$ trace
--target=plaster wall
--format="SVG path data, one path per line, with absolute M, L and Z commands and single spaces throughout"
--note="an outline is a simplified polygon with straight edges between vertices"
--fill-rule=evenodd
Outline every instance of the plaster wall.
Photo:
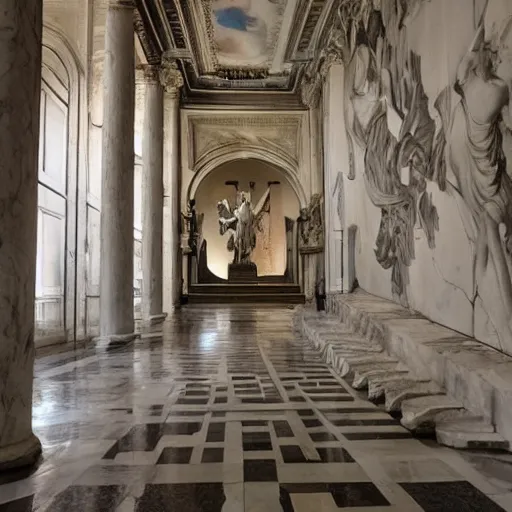
M 87 62 L 88 54 L 89 32 L 90 10 L 94 0 L 44 0 L 43 5 L 43 24 L 58 27 L 76 52 L 80 60 L 81 65 L 85 67 Z
M 342 80 L 330 83 L 344 99 L 345 128 L 348 132 L 349 147 L 344 160 L 344 231 L 356 225 L 355 250 L 356 278 L 365 290 L 417 310 L 437 322 L 512 354 L 512 331 L 509 324 L 512 311 L 512 261 L 508 237 L 511 215 L 512 150 L 509 109 L 512 80 L 512 4 L 506 0 L 491 0 L 484 11 L 485 2 L 461 0 L 436 0 L 416 2 L 418 9 L 400 13 L 400 2 L 384 1 L 354 45 Z M 479 54 L 490 67 L 489 76 L 482 78 L 477 67 Z M 472 51 L 479 29 L 483 40 L 482 53 Z M 496 96 L 497 87 L 504 94 Z
M 348 151 L 343 113 L 343 91 L 344 69 L 342 63 L 335 63 L 330 68 L 325 81 L 322 97 L 323 101 L 323 120 L 324 126 L 323 133 L 325 217 L 326 248 L 325 253 L 325 269 L 326 291 L 332 293 L 339 292 L 343 289 L 343 230 L 345 215 L 345 202 L 343 197 L 344 185 L 349 169 L 349 165 L 347 157 Z

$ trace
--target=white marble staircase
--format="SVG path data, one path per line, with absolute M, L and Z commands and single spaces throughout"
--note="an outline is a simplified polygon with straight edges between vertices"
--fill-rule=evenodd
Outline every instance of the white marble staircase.
M 466 409 L 461 401 L 447 394 L 445 389 L 433 380 L 412 371 L 398 356 L 388 354 L 383 345 L 372 336 L 366 336 L 332 314 L 320 313 L 305 307 L 299 307 L 295 319 L 295 326 L 314 346 L 328 363 L 357 390 L 368 390 L 369 398 L 380 403 L 390 413 L 401 414 L 403 426 L 418 434 L 435 433 L 439 443 L 455 448 L 486 449 L 505 450 L 509 449 L 509 442 L 497 432 L 495 426 L 487 419 Z

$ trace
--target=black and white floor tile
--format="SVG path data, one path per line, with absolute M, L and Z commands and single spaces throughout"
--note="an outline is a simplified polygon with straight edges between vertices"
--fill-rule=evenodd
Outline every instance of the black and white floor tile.
M 292 311 L 285 308 L 183 308 L 161 327 L 162 332 L 140 339 L 132 346 L 100 354 L 91 351 L 60 354 L 37 360 L 34 399 L 34 429 L 44 444 L 44 453 L 39 466 L 30 474 L 0 475 L 0 512 L 248 512 L 423 511 L 512 511 L 512 493 L 488 481 L 456 452 L 412 438 L 399 422 L 375 405 L 363 399 L 321 361 L 317 354 L 292 331 Z

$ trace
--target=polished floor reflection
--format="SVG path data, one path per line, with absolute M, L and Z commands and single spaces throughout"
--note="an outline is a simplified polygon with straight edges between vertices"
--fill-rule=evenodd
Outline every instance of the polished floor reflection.
M 104 512 L 256 512 L 410 511 L 512 511 L 512 495 L 479 473 L 455 451 L 415 439 L 388 414 L 356 393 L 326 365 L 305 341 L 297 337 L 292 328 L 293 311 L 287 309 L 218 307 L 190 307 L 176 313 L 158 332 L 147 333 L 130 347 L 99 354 L 92 351 L 62 353 L 37 360 L 34 399 L 34 428 L 44 444 L 44 455 L 38 468 L 30 474 L 0 475 L 0 512 Z

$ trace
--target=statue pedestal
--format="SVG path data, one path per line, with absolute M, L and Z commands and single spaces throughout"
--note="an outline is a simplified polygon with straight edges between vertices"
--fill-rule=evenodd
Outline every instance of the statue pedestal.
M 256 264 L 252 263 L 244 263 L 240 264 L 234 263 L 228 265 L 228 282 L 233 283 L 254 283 L 258 281 L 257 272 L 257 268 Z

